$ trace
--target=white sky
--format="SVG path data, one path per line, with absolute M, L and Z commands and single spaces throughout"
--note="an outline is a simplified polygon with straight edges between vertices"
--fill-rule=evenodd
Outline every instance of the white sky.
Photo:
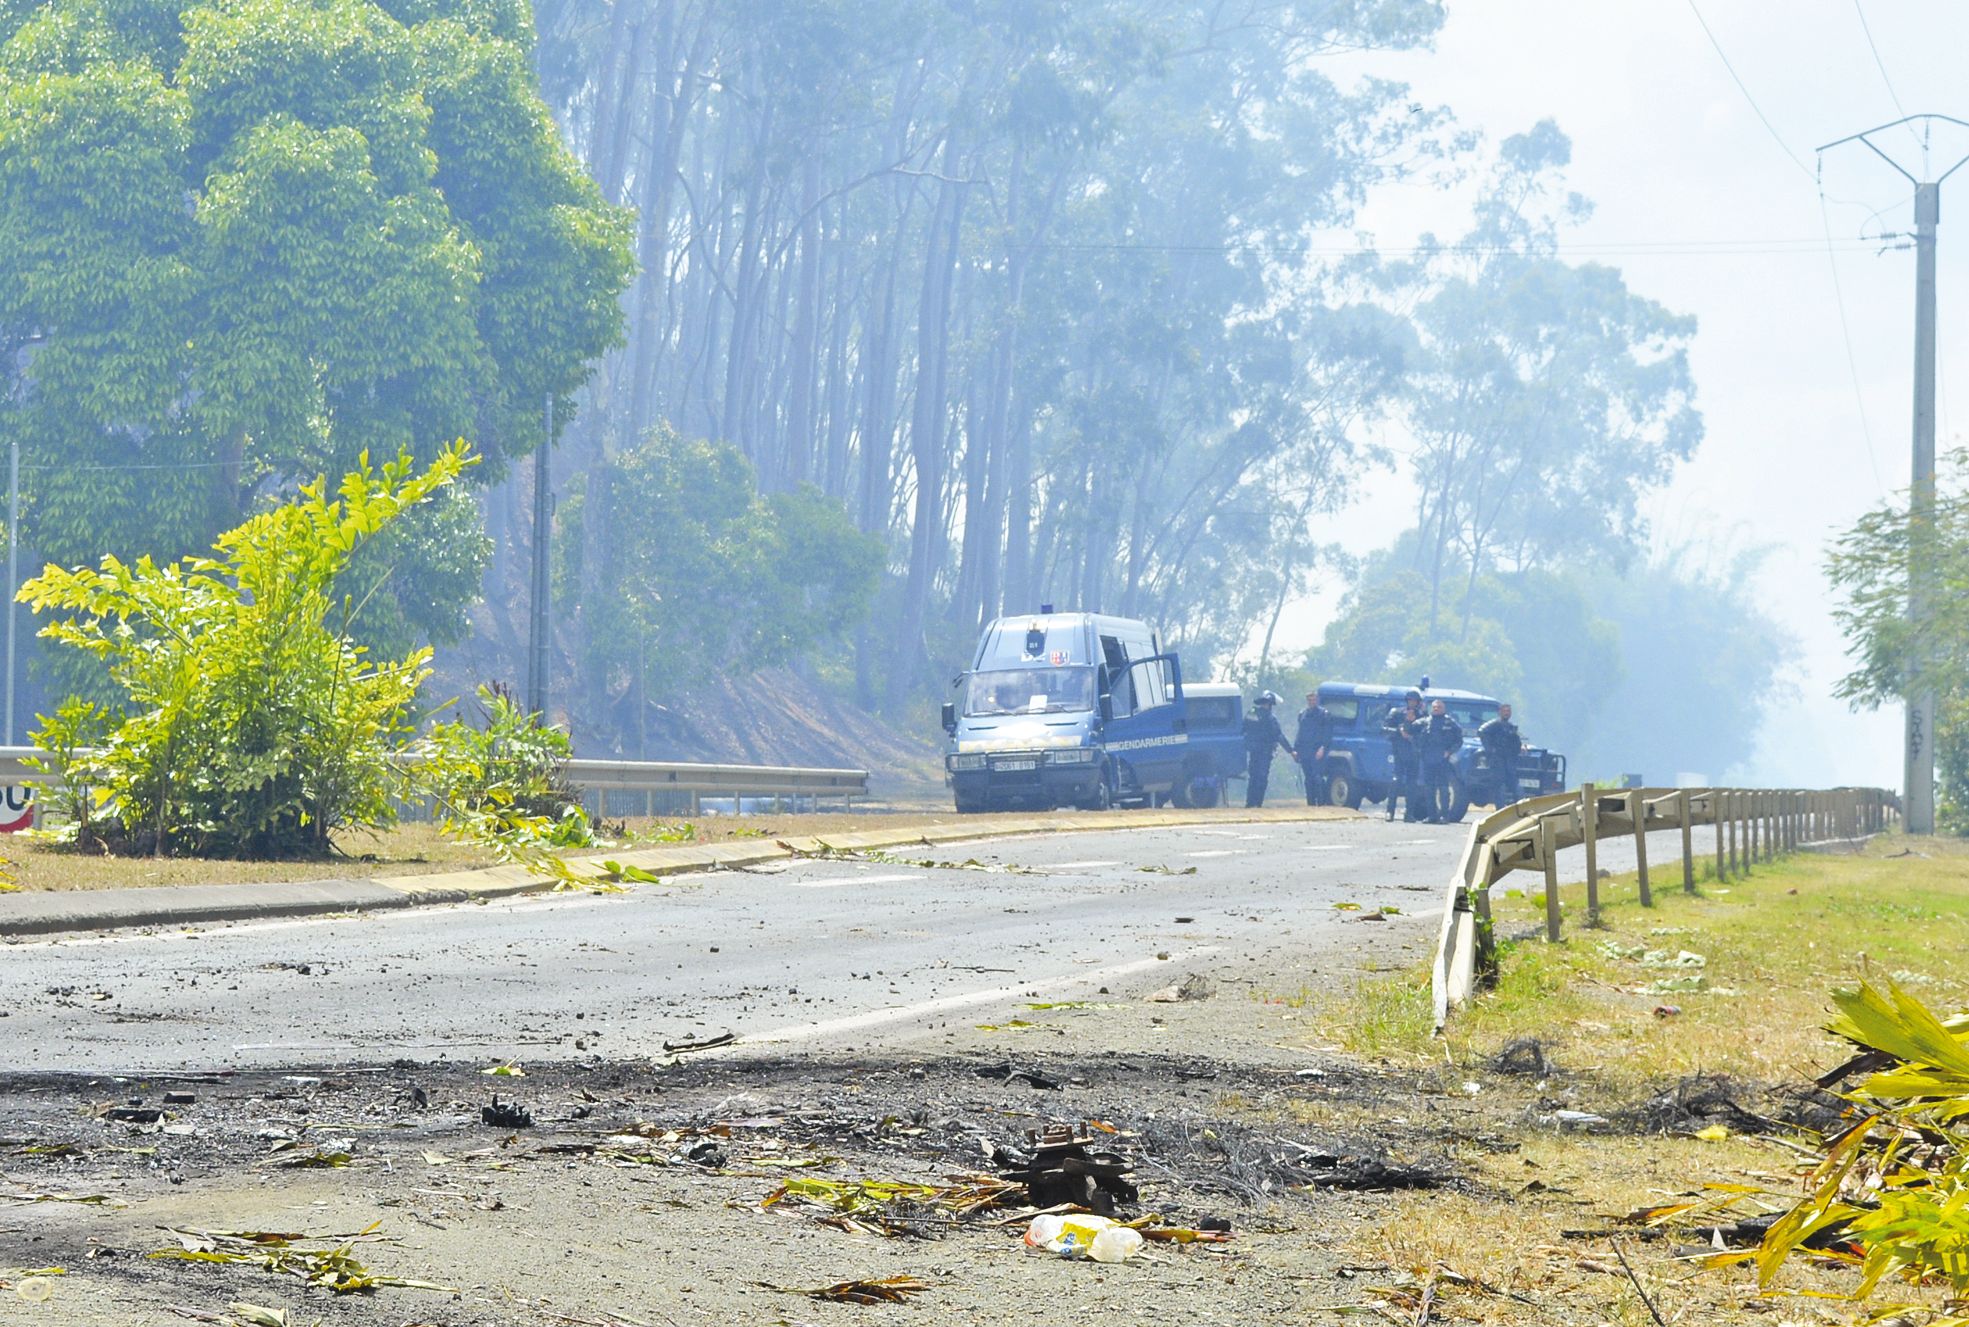
M 1551 116 L 1574 142 L 1569 184 L 1596 202 L 1595 217 L 1567 237 L 1574 250 L 1622 268 L 1631 289 L 1700 320 L 1691 355 L 1708 436 L 1652 510 L 1658 540 L 1776 546 L 1756 590 L 1804 649 L 1795 704 L 1766 726 L 1756 759 L 1734 777 L 1789 784 L 1900 783 L 1900 713 L 1853 714 L 1830 694 L 1844 657 L 1820 567 L 1829 537 L 1909 479 L 1913 253 L 1856 247 L 1859 234 L 1912 229 L 1911 187 L 1860 146 L 1826 155 L 1824 214 L 1812 174 L 1817 145 L 1900 117 L 1850 0 L 1454 0 L 1434 53 L 1363 56 L 1362 69 L 1412 83 L 1417 100 L 1453 107 L 1461 122 L 1496 140 Z M 1959 53 L 1969 48 L 1969 5 L 1935 0 L 1862 0 L 1893 91 L 1906 111 L 1969 115 Z M 1939 450 L 1961 445 L 1968 426 L 1969 168 L 1943 187 L 1939 247 Z M 1383 246 L 1402 246 L 1426 230 L 1455 236 L 1464 222 L 1456 200 L 1419 188 L 1379 196 L 1363 220 Z M 1351 548 L 1368 548 L 1405 523 L 1411 494 L 1405 477 L 1386 475 L 1330 532 Z M 1327 593 L 1287 613 L 1279 638 L 1286 649 L 1314 644 L 1333 608 Z M 1735 84 L 1696 16 L 1697 6 L 1737 73 L 1799 165 L 1789 158 Z M 1969 129 L 1932 141 L 1936 171 L 1969 151 Z M 1878 140 L 1920 173 L 1917 140 L 1898 129 Z M 1855 373 L 1842 330 L 1834 272 L 1844 296 Z

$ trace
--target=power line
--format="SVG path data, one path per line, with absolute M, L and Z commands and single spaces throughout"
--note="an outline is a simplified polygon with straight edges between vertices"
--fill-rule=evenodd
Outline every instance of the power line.
M 1909 119 L 1889 75 L 1865 14 L 1862 0 L 1854 0 L 1855 11 L 1874 62 L 1898 115 L 1904 120 Z M 1919 143 L 1920 137 L 1909 124 L 1909 132 Z
M 1840 326 L 1860 423 L 1865 453 L 1878 490 L 1884 492 L 1885 488 L 1875 455 L 1860 377 L 1844 299 L 1825 196 L 1820 190 L 1820 210 L 1825 233 L 1826 251 L 1831 272 Z
M 1696 4 L 1696 0 L 1687 0 L 1690 9 L 1732 80 L 1771 138 L 1800 171 L 1816 181 L 1816 175 L 1788 145 L 1765 114 L 1733 66 L 1722 46 Z

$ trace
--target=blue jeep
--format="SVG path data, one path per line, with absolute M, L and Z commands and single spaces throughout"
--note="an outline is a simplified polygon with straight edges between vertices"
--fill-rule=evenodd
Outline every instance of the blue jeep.
M 1383 803 L 1391 792 L 1393 757 L 1382 724 L 1390 709 L 1401 707 L 1409 690 L 1420 690 L 1426 711 L 1430 702 L 1440 699 L 1464 732 L 1464 748 L 1454 762 L 1452 819 L 1461 821 L 1474 795 L 1487 802 L 1495 783 L 1477 736 L 1479 727 L 1498 714 L 1499 700 L 1469 692 L 1430 687 L 1425 679 L 1421 687 L 1329 682 L 1318 687 L 1319 703 L 1332 715 L 1333 733 L 1323 768 L 1331 804 L 1357 808 L 1364 802 Z M 1564 790 L 1566 781 L 1566 758 L 1543 748 L 1529 746 L 1519 758 L 1515 782 L 1518 798 Z

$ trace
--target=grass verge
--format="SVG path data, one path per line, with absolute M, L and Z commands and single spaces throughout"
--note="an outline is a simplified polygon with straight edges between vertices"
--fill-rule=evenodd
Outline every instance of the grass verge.
M 1697 1227 L 1664 1238 L 1622 1219 L 1635 1209 L 1702 1195 L 1705 1183 L 1740 1183 L 1783 1194 L 1799 1193 L 1809 1157 L 1793 1138 L 1718 1131 L 1703 1138 L 1692 1123 L 1649 1134 L 1621 1122 L 1604 1132 L 1561 1132 L 1554 1122 L 1565 1108 L 1616 1117 L 1692 1075 L 1722 1074 L 1750 1085 L 1799 1085 L 1845 1057 L 1848 1048 L 1823 1032 L 1831 989 L 1862 978 L 1897 981 L 1942 1013 L 1969 1008 L 1969 844 L 1887 836 L 1850 855 L 1799 854 L 1723 884 L 1706 871 L 1691 896 L 1674 879 L 1643 909 L 1632 877 L 1602 881 L 1603 927 L 1585 929 L 1583 887 L 1566 888 L 1567 939 L 1549 946 L 1542 937 L 1543 901 L 1528 891 L 1495 891 L 1494 912 L 1505 943 L 1499 986 L 1453 1016 L 1445 1039 L 1432 1036 L 1426 967 L 1365 983 L 1312 1014 L 1325 1037 L 1424 1084 L 1409 1112 L 1441 1119 L 1446 1148 L 1470 1184 L 1462 1191 L 1404 1195 L 1378 1207 L 1349 1243 L 1362 1262 L 1387 1268 L 1398 1309 L 1437 1276 L 1440 1320 L 1653 1323 L 1614 1247 L 1617 1243 L 1667 1322 L 1847 1322 L 1858 1316 L 1852 1306 L 1827 1302 L 1855 1285 L 1850 1270 L 1793 1264 L 1767 1292 L 1748 1268 L 1705 1269 L 1698 1263 L 1710 1236 Z M 1497 1056 L 1509 1042 L 1535 1038 L 1551 1065 L 1542 1075 L 1510 1076 Z M 1890 1285 L 1882 1297 L 1924 1297 Z
M 1602 927 L 1584 928 L 1583 886 L 1565 888 L 1566 938 L 1555 946 L 1542 940 L 1542 897 L 1500 887 L 1492 892 L 1502 955 L 1498 986 L 1452 1016 L 1445 1041 L 1432 1037 L 1426 969 L 1366 983 L 1328 1013 L 1328 1028 L 1349 1050 L 1398 1063 L 1442 1062 L 1446 1047 L 1455 1063 L 1479 1063 L 1510 1038 L 1537 1037 L 1577 1066 L 1636 1081 L 1713 1071 L 1766 1080 L 1811 1076 L 1837 1048 L 1818 1028 L 1829 1010 L 1828 990 L 1867 975 L 1895 980 L 1938 1007 L 1969 1008 L 1969 843 L 1886 836 L 1852 855 L 1799 854 L 1723 884 L 1705 867 L 1692 896 L 1675 883 L 1655 890 L 1655 907 L 1642 908 L 1632 876 L 1602 882 Z

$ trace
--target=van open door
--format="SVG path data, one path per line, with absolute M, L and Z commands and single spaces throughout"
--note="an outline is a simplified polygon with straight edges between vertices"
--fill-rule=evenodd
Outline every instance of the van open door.
M 1129 662 L 1124 669 L 1108 673 L 1108 690 L 1102 695 L 1103 745 L 1112 766 L 1120 796 L 1143 796 L 1152 803 L 1158 795 L 1173 794 L 1183 779 L 1187 740 L 1187 709 L 1183 694 L 1180 661 L 1175 653 L 1164 653 Z

